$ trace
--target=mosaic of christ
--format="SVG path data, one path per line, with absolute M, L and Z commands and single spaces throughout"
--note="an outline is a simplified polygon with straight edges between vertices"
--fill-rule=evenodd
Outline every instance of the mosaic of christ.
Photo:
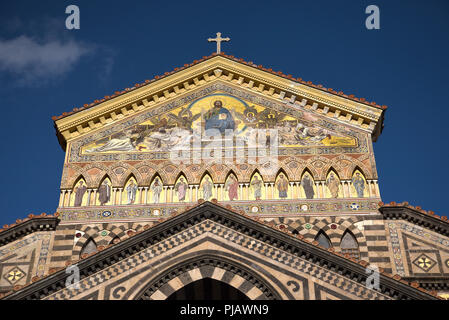
M 251 104 L 233 96 L 224 94 L 212 94 L 169 112 L 151 119 L 124 131 L 82 147 L 82 153 L 139 152 L 168 151 L 192 146 L 193 139 L 196 134 L 203 142 L 205 136 L 221 134 L 224 140 L 230 131 L 234 136 L 244 140 L 249 146 L 253 144 L 254 130 L 261 129 L 277 129 L 280 147 L 329 146 L 356 146 L 356 139 L 325 129 L 314 124 L 315 116 L 307 114 L 307 121 L 257 105 Z

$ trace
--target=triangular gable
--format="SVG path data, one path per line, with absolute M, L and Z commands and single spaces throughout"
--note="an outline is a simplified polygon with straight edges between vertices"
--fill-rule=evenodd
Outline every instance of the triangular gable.
M 366 104 L 361 101 L 355 101 L 343 95 L 339 95 L 330 90 L 325 91 L 318 87 L 311 87 L 292 78 L 274 74 L 263 68 L 258 68 L 223 55 L 218 55 L 173 73 L 169 73 L 164 77 L 148 84 L 140 85 L 116 94 L 113 98 L 98 100 L 91 106 L 83 107 L 69 114 L 54 118 L 57 131 L 61 144 L 64 148 L 67 141 L 109 125 L 135 114 L 139 114 L 145 110 L 150 110 L 164 102 L 168 102 L 188 93 L 195 92 L 218 80 L 224 83 L 244 88 L 262 98 L 267 98 L 293 108 L 300 109 L 335 120 L 353 127 L 362 129 L 372 134 L 374 141 L 381 132 L 384 108 L 373 104 Z
M 187 283 L 206 277 L 223 281 L 237 288 L 253 299 L 315 299 L 320 297 L 358 299 L 436 299 L 426 291 L 413 288 L 395 276 L 394 279 L 384 273 L 380 274 L 380 291 L 370 289 L 366 287 L 366 262 L 358 262 L 346 259 L 320 247 L 252 219 L 217 205 L 206 202 L 186 212 L 173 216 L 165 221 L 122 242 L 107 248 L 78 262 L 73 262 L 80 270 L 81 275 L 80 290 L 73 290 L 65 288 L 66 273 L 65 268 L 4 298 L 9 299 L 60 299 L 97 298 L 102 294 L 106 295 L 101 299 L 164 299 Z M 98 286 L 106 281 L 107 285 L 100 291 Z M 137 277 L 143 277 L 141 282 Z

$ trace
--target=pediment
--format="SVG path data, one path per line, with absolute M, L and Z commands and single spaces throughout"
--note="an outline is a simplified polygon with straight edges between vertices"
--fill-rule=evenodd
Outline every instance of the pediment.
M 248 95 L 255 95 L 259 101 L 269 101 L 273 104 L 280 104 L 285 109 L 291 109 L 286 114 L 301 112 L 342 124 L 351 129 L 360 130 L 372 136 L 374 141 L 381 132 L 383 118 L 383 108 L 351 100 L 338 95 L 302 84 L 230 59 L 223 56 L 216 56 L 147 84 L 132 88 L 114 97 L 85 109 L 78 110 L 74 113 L 55 119 L 55 125 L 61 145 L 65 148 L 67 142 L 77 139 L 86 135 L 114 125 L 133 116 L 141 116 L 146 113 L 159 109 L 163 105 L 171 110 L 182 107 L 187 105 L 195 100 L 212 86 L 218 83 L 238 89 L 245 90 Z M 255 104 L 244 97 L 238 97 L 247 103 Z M 150 120 L 142 119 L 139 123 Z M 300 118 L 297 114 L 294 118 Z
M 199 91 L 153 108 L 149 111 L 127 117 L 113 125 L 78 139 L 72 145 L 69 161 L 106 161 L 121 154 L 133 154 L 141 159 L 166 159 L 169 152 L 189 148 L 194 151 L 204 147 L 212 141 L 206 138 L 210 135 L 219 135 L 224 148 L 231 149 L 246 146 L 254 146 L 257 142 L 257 132 L 265 132 L 269 138 L 270 130 L 274 130 L 278 135 L 277 144 L 280 149 L 286 149 L 285 153 L 292 153 L 296 149 L 302 149 L 303 153 L 313 149 L 347 148 L 356 154 L 364 143 L 364 134 L 359 130 L 348 128 L 344 125 L 318 114 L 259 97 L 246 90 L 218 81 Z M 196 139 L 201 140 L 201 144 L 195 143 Z
M 362 264 L 344 258 L 322 248 L 264 224 L 258 221 L 211 203 L 206 202 L 181 214 L 173 216 L 151 228 L 75 263 L 79 269 L 81 274 L 80 289 L 75 290 L 65 287 L 66 275 L 65 268 L 4 298 L 7 299 L 76 299 L 92 295 L 100 299 L 128 299 L 138 298 L 139 293 L 145 292 L 153 299 L 162 298 L 176 286 L 182 286 L 182 279 L 173 277 L 187 272 L 190 277 L 209 277 L 243 287 L 246 275 L 254 281 L 259 282 L 254 288 L 266 287 L 281 299 L 314 299 L 322 297 L 357 299 L 436 299 L 432 295 L 411 287 L 404 283 L 380 273 L 380 290 L 369 289 L 366 284 L 366 263 Z M 247 292 L 253 290 L 252 295 L 255 300 L 262 292 L 247 286 Z M 107 280 L 104 285 L 96 280 L 104 276 Z M 209 260 L 219 259 L 220 263 L 207 264 Z M 100 298 L 97 294 L 108 295 Z M 180 273 L 172 271 L 179 269 Z

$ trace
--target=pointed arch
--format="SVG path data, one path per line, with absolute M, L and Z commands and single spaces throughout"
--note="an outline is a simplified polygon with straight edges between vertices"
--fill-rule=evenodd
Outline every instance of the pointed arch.
M 80 258 L 84 257 L 82 255 L 95 253 L 98 251 L 96 242 L 92 239 L 94 238 L 89 238 L 84 245 L 81 250 L 80 254 Z
M 199 179 L 199 184 L 200 198 L 205 199 L 203 200 L 209 201 L 214 197 L 218 199 L 218 196 L 215 191 L 214 185 L 214 181 L 208 170 L 205 170 L 200 180 Z
M 275 198 L 281 199 L 285 199 L 289 198 L 289 192 L 291 192 L 289 184 L 289 178 L 287 174 L 283 168 L 280 168 L 277 173 L 274 180 L 276 191 L 277 189 L 277 197 Z
M 365 177 L 364 173 L 360 167 L 356 166 L 355 166 L 351 176 L 351 182 L 350 193 L 351 197 L 359 197 L 357 198 L 369 197 L 369 192 L 368 188 L 370 187 L 366 180 L 366 175 Z
M 222 200 L 227 200 L 231 201 L 240 199 L 239 198 L 239 182 L 238 177 L 232 169 L 227 173 L 225 180 L 225 186 L 224 184 L 225 192 L 224 199 Z
M 266 199 L 264 183 L 264 180 L 258 169 L 255 169 L 252 174 L 250 178 L 250 181 L 249 186 L 247 189 L 248 195 L 248 199 L 251 200 L 255 200 Z
M 314 240 L 317 241 L 318 241 L 319 245 L 327 249 L 332 247 L 332 244 L 330 239 L 326 233 L 321 229 L 316 235 Z
M 129 205 L 132 204 L 138 204 L 140 201 L 140 194 L 138 188 L 139 187 L 137 179 L 133 173 L 130 173 L 124 183 L 121 196 L 121 200 L 120 203 Z
M 133 285 L 121 299 L 150 300 L 159 300 L 168 298 L 167 289 L 171 287 L 173 293 L 173 288 L 171 284 L 175 283 L 179 284 L 176 289 L 179 289 L 197 280 L 209 278 L 222 281 L 240 290 L 252 300 L 265 299 L 281 300 L 282 294 L 292 298 L 292 296 L 288 289 L 277 279 L 271 274 L 263 270 L 254 270 L 248 260 L 235 259 L 233 254 L 217 256 L 216 252 L 207 250 L 203 250 L 195 253 L 185 255 L 184 261 L 180 262 L 165 269 L 148 280 L 148 283 L 143 286 L 139 283 Z M 194 273 L 197 277 L 191 277 Z
M 164 188 L 164 182 L 162 178 L 159 174 L 160 173 L 156 172 L 151 179 L 149 184 L 149 188 L 146 192 L 146 197 L 144 201 L 146 203 L 150 202 L 151 200 L 151 203 L 159 203 L 164 199 L 165 199 L 166 190 Z
M 328 170 L 326 174 L 326 178 L 325 182 L 326 186 L 325 191 L 325 198 L 339 198 L 343 197 L 343 191 L 342 189 L 340 176 L 338 174 L 337 170 L 335 170 L 331 165 Z
M 180 171 L 177 176 L 175 180 L 174 185 L 171 202 L 184 202 L 189 201 L 189 194 L 188 190 L 189 182 L 186 177 L 186 175 L 182 172 L 184 171 Z
M 306 167 L 305 167 L 302 173 L 300 178 L 301 186 L 299 192 L 299 197 L 303 199 L 311 199 L 316 198 L 319 196 L 318 195 L 315 184 L 315 179 L 311 171 Z
M 87 186 L 86 180 L 83 175 L 80 175 L 75 181 L 73 187 L 70 202 L 70 206 L 78 207 L 87 205 L 88 201 L 88 197 Z
M 348 229 L 347 228 L 343 235 L 340 242 L 340 247 L 341 251 L 343 254 L 347 254 L 351 257 L 358 259 L 360 259 L 360 254 L 359 245 L 356 238 L 352 232 Z
M 112 181 L 108 174 L 106 173 L 100 181 L 97 187 L 97 194 L 96 199 L 94 199 L 96 205 L 104 205 L 111 204 L 112 196 Z

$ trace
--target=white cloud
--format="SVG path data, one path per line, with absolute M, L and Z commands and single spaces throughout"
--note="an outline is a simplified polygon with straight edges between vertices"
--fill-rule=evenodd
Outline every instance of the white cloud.
M 61 76 L 71 70 L 83 55 L 88 54 L 91 50 L 86 46 L 73 40 L 69 40 L 64 42 L 57 40 L 48 40 L 44 42 L 40 42 L 27 36 L 20 36 L 10 40 L 0 40 L 0 71 L 5 71 L 17 76 L 22 84 L 26 83 L 44 81 Z

